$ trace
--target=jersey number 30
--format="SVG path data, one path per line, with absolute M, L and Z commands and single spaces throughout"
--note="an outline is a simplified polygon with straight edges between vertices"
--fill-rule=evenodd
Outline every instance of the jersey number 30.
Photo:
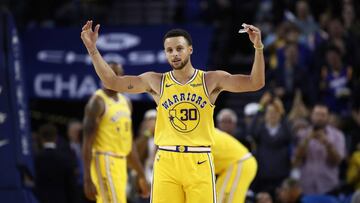
M 181 115 L 180 119 L 183 121 L 192 120 L 197 120 L 197 109 L 181 109 L 180 111 Z

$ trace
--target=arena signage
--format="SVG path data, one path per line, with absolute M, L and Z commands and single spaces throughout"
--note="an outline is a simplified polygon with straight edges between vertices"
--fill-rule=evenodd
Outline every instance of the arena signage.
M 92 66 L 91 61 L 80 38 L 80 28 L 59 28 L 45 29 L 38 28 L 27 30 L 24 36 L 25 67 L 30 98 L 42 98 L 74 100 L 86 100 L 97 88 L 101 87 L 101 83 L 96 75 Z M 146 27 L 142 26 L 137 27 L 135 26 L 112 28 L 103 28 L 107 26 L 102 26 L 97 45 L 105 60 L 123 64 L 125 69 L 126 74 L 135 75 L 148 71 L 165 72 L 171 69 L 168 64 L 163 49 L 163 45 L 162 38 L 165 32 L 174 27 L 166 26 L 150 26 Z M 193 36 L 194 40 L 193 44 L 195 52 L 192 56 L 192 61 L 195 66 L 204 69 L 207 62 L 212 30 L 208 27 L 204 27 L 184 26 Z M 143 95 L 132 97 L 138 99 L 148 99 L 148 96 Z
M 24 79 L 23 64 L 22 57 L 21 44 L 13 18 L 8 12 L 0 13 L 0 38 L 0 125 L 0 160 L 2 164 L 2 172 L 3 176 L 0 176 L 0 191 L 4 195 L 7 192 L 14 192 L 24 187 L 23 180 L 25 171 L 29 177 L 33 175 L 33 165 L 31 151 L 31 140 L 28 109 L 28 103 Z M 10 200 L 2 198 L 2 202 L 19 202 L 21 201 Z M 1 190 L 5 188 L 6 192 Z

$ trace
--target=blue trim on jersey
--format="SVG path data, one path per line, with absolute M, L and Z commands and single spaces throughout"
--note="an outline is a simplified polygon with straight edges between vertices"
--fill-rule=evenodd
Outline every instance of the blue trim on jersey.
M 199 71 L 200 70 L 196 69 L 195 70 L 191 78 L 184 84 L 180 83 L 182 82 L 177 81 L 173 74 L 173 71 L 170 71 L 170 75 L 169 73 L 171 79 L 176 83 L 179 85 L 183 86 L 189 84 L 196 78 L 197 74 Z
M 162 149 L 158 148 L 158 150 L 168 151 L 169 152 L 184 153 L 207 153 L 211 152 L 207 150 L 205 151 L 206 150 L 202 151 L 197 151 L 199 152 L 195 151 L 180 151 L 177 147 L 177 150 Z

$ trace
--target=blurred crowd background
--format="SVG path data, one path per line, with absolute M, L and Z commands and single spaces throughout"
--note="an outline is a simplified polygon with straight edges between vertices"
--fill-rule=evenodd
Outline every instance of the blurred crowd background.
M 300 194 L 332 195 L 339 202 L 349 201 L 349 197 L 360 187 L 360 18 L 360 2 L 353 0 L 319 0 L 315 1 L 295 0 L 254 0 L 250 1 L 240 0 L 67 0 L 60 1 L 50 0 L 2 0 L 2 8 L 10 10 L 14 16 L 21 36 L 27 29 L 63 27 L 74 27 L 80 29 L 85 20 L 92 19 L 103 27 L 130 25 L 142 26 L 155 25 L 170 25 L 175 27 L 189 24 L 210 26 L 213 30 L 206 70 L 223 70 L 233 73 L 249 73 L 253 59 L 253 48 L 247 37 L 237 33 L 243 23 L 253 24 L 261 29 L 266 63 L 266 87 L 259 92 L 239 94 L 222 93 L 216 102 L 215 119 L 217 127 L 231 134 L 248 147 L 258 160 L 259 171 L 248 195 L 248 202 L 268 203 L 273 202 L 290 202 Z M 66 193 L 58 196 L 79 195 L 82 190 L 82 175 L 81 146 L 83 108 L 86 101 L 65 101 L 54 99 L 31 99 L 30 105 L 33 151 L 36 171 L 40 174 L 57 171 L 67 174 L 67 179 L 56 180 L 67 188 Z M 143 113 L 147 110 L 156 107 L 153 101 L 135 101 L 134 106 L 134 140 L 141 138 Z M 52 146 L 43 147 L 44 141 L 56 143 L 56 147 L 61 155 L 58 159 L 48 159 L 49 153 L 43 152 Z M 47 188 L 41 188 L 41 175 L 35 178 L 34 190 L 39 195 L 48 195 Z M 129 187 L 129 202 L 141 202 L 135 194 L 136 188 Z M 201 51 L 202 47 L 195 47 L 194 55 Z M 50 111 L 55 105 L 59 112 Z M 81 197 L 73 197 L 80 201 Z

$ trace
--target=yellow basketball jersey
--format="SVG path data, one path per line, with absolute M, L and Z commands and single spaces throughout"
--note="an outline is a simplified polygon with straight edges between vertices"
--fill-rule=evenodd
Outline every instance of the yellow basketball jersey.
M 217 174 L 221 172 L 227 168 L 232 164 L 244 157 L 245 155 L 249 153 L 248 149 L 244 146 L 237 140 L 234 137 L 227 133 L 218 129 L 215 129 L 214 138 L 215 143 L 212 147 L 212 151 L 214 159 L 215 171 L 216 175 Z
M 213 116 L 213 111 L 214 107 L 210 102 L 206 88 L 204 77 L 204 72 L 196 69 L 193 76 L 186 84 L 182 84 L 176 80 L 171 71 L 163 74 L 161 85 L 161 96 L 157 108 L 157 117 L 155 131 L 155 144 L 159 146 L 175 145 L 196 146 L 210 146 L 214 143 L 212 138 L 214 129 Z
M 130 152 L 132 145 L 132 128 L 131 111 L 128 103 L 126 99 L 122 94 L 118 94 L 118 102 L 106 95 L 106 94 L 103 90 L 99 90 L 94 93 L 98 96 L 102 98 L 105 104 L 105 111 L 101 119 L 94 142 L 93 146 L 93 150 L 98 151 L 106 152 L 110 152 L 114 153 L 118 155 L 125 156 Z

